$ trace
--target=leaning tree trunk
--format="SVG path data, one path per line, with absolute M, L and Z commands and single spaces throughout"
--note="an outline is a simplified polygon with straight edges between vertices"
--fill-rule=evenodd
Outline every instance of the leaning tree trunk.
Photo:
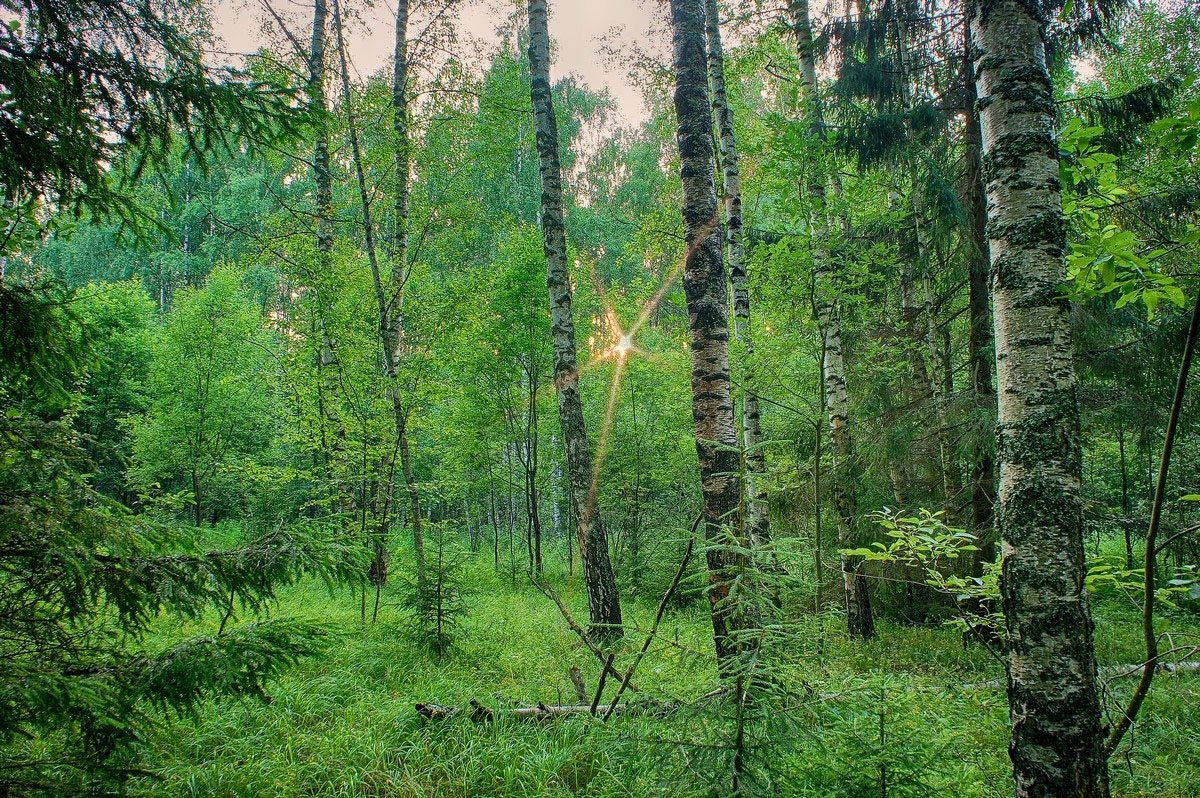
M 1089 606 L 1086 593 L 1082 526 L 1080 429 L 1067 299 L 1063 295 L 1065 241 L 1051 77 L 1045 63 L 1045 17 L 1036 16 L 1022 0 L 982 0 L 973 9 L 970 23 L 983 141 L 994 303 L 998 392 L 999 525 L 1002 541 L 1001 597 L 1008 635 L 1008 692 L 1012 730 L 1010 749 L 1018 798 L 1095 798 L 1109 795 Z
M 825 344 L 822 370 L 829 423 L 833 468 L 830 479 L 830 490 L 838 521 L 838 544 L 843 550 L 859 545 L 857 529 L 856 459 L 850 420 L 844 349 L 834 285 L 838 276 L 828 248 L 828 219 L 826 206 L 825 131 L 816 73 L 814 46 L 808 0 L 791 0 L 789 8 L 797 39 L 803 89 L 804 112 L 811 131 L 810 145 L 820 149 L 812 156 L 807 188 L 810 204 L 810 232 L 813 263 L 815 308 L 819 328 Z M 869 590 L 861 560 L 843 555 L 841 560 L 848 632 L 852 638 L 866 639 L 874 636 L 874 623 Z
M 741 538 L 739 460 L 729 368 L 727 295 L 714 178 L 714 146 L 705 47 L 705 13 L 701 0 L 670 0 L 675 85 L 674 97 L 682 185 L 686 251 L 684 285 L 688 308 L 692 367 L 693 417 L 702 488 L 711 611 L 718 666 L 726 673 L 739 647 L 736 632 L 745 626 L 745 616 L 731 603 L 730 586 L 744 560 L 730 546 L 725 529 L 733 528 L 735 539 Z
M 569 491 L 578 529 L 578 539 L 589 606 L 589 617 L 592 630 L 603 634 L 619 634 L 621 629 L 621 609 L 604 526 L 590 490 L 592 463 L 581 401 L 572 308 L 572 297 L 568 274 L 558 133 L 549 78 L 549 38 L 546 0 L 528 0 L 530 82 L 541 182 L 541 222 L 547 271 L 556 395 L 566 455 Z
M 705 0 L 709 79 L 712 87 L 712 106 L 719 134 L 719 155 L 724 184 L 725 250 L 733 293 L 734 335 L 743 347 L 743 361 L 741 365 L 742 437 L 745 464 L 746 530 L 751 546 L 769 542 L 769 507 L 765 479 L 766 466 L 756 381 L 753 366 L 753 345 L 750 320 L 750 305 L 744 241 L 739 160 L 732 115 L 726 91 L 724 60 L 717 0 Z
M 362 217 L 362 242 L 365 246 L 378 301 L 379 331 L 382 337 L 384 370 L 390 378 L 394 372 L 391 360 L 382 290 L 379 280 L 379 264 L 374 236 L 374 223 L 371 216 L 371 200 L 367 190 L 366 174 L 362 162 L 362 150 L 359 144 L 359 134 L 354 117 L 353 95 L 350 89 L 350 70 L 346 54 L 346 41 L 342 28 L 342 8 L 339 0 L 332 0 L 334 15 L 334 32 L 342 81 L 342 104 L 346 107 L 347 135 L 350 140 L 350 158 L 354 165 L 354 173 L 358 186 Z M 392 474 L 396 468 L 389 468 L 384 487 L 383 509 L 379 509 L 378 500 L 372 504 L 377 505 L 373 513 L 374 529 L 373 535 L 374 555 L 367 569 L 367 575 L 376 589 L 376 615 L 379 609 L 379 593 L 388 579 L 388 517 L 391 507 Z M 365 513 L 366 495 L 362 499 Z

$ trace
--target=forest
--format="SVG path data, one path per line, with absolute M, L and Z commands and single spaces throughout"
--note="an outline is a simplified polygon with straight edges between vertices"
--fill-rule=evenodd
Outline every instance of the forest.
M 249 55 L 228 52 L 211 7 L 195 0 L 0 0 L 0 798 L 63 796 L 688 796 L 1192 798 L 1200 785 L 1200 411 L 1192 362 L 1200 329 L 1200 3 L 1186 0 L 642 0 L 650 29 L 596 34 L 605 70 L 643 96 L 644 116 L 562 66 L 553 26 L 574 0 L 254 0 L 234 8 L 239 27 L 261 26 L 264 45 Z M 387 63 L 372 73 L 357 42 L 386 23 Z

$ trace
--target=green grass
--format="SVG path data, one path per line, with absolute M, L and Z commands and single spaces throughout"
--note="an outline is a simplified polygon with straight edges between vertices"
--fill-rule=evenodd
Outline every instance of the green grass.
M 474 698 L 491 707 L 575 702 L 568 671 L 575 664 L 594 688 L 598 665 L 566 627 L 553 604 L 530 587 L 511 587 L 484 563 L 468 569 L 475 590 L 457 649 L 440 661 L 407 638 L 396 591 L 386 590 L 380 623 L 361 624 L 357 598 L 346 592 L 331 596 L 318 586 L 289 591 L 275 614 L 319 618 L 340 631 L 339 641 L 325 655 L 300 665 L 270 688 L 269 703 L 246 699 L 214 701 L 193 718 L 171 719 L 147 743 L 151 777 L 136 781 L 132 791 L 143 796 L 705 796 L 727 782 L 728 760 L 720 746 L 729 729 L 727 710 L 684 710 L 666 719 L 626 717 L 603 724 L 583 716 L 545 724 L 511 719 L 484 725 L 462 718 L 423 722 L 413 709 L 416 701 L 461 706 Z M 881 624 L 879 639 L 865 645 L 845 642 L 836 613 L 800 616 L 775 668 L 795 694 L 786 711 L 775 711 L 751 724 L 753 770 L 768 795 L 878 796 L 880 770 L 886 767 L 890 796 L 1004 796 L 1010 794 L 1004 689 L 977 686 L 1001 678 L 1000 667 L 977 646 L 965 651 L 953 630 Z M 1200 779 L 1200 675 L 1159 676 L 1128 756 L 1112 762 L 1115 795 L 1191 798 Z M 714 687 L 707 616 L 700 605 L 666 614 L 656 643 L 635 678 L 643 696 L 689 700 Z M 1139 640 L 1135 616 L 1115 598 L 1097 602 L 1097 644 L 1101 663 L 1137 662 Z M 626 603 L 628 632 L 618 664 L 628 663 L 652 617 L 653 605 Z M 559 586 L 579 619 L 587 614 L 576 582 Z M 1195 621 L 1166 617 L 1162 626 L 1195 633 Z M 193 630 L 173 627 L 160 630 L 164 639 Z M 1115 687 L 1121 697 L 1133 684 L 1128 678 Z

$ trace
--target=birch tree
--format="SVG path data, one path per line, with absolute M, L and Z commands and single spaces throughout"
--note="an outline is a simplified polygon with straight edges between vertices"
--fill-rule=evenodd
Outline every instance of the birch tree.
M 833 461 L 830 489 L 838 521 L 838 545 L 844 549 L 857 545 L 857 499 L 855 483 L 856 462 L 850 420 L 844 345 L 835 288 L 838 272 L 828 248 L 828 211 L 826 206 L 825 133 L 822 105 L 817 82 L 814 45 L 808 0 L 791 0 L 789 10 L 797 41 L 803 92 L 803 111 L 811 132 L 809 145 L 817 149 L 809 160 L 807 191 L 809 202 L 809 233 L 813 264 L 815 314 L 824 344 L 822 372 L 830 428 L 831 454 Z M 874 634 L 874 624 L 868 584 L 860 560 L 843 555 L 841 563 L 848 632 L 852 638 L 871 638 Z
M 993 349 L 989 280 L 989 259 L 986 201 L 982 179 L 982 135 L 975 105 L 976 95 L 968 29 L 964 60 L 966 100 L 964 134 L 966 173 L 963 180 L 965 188 L 964 205 L 967 211 L 969 244 L 968 267 L 968 308 L 969 318 L 968 357 L 970 364 L 972 389 L 976 410 L 990 420 L 995 414 L 995 395 L 991 354 Z M 975 445 L 971 477 L 971 527 L 979 542 L 980 549 L 975 563 L 992 562 L 995 558 L 995 537 L 993 523 L 993 510 L 995 487 L 994 460 L 991 442 L 980 435 L 981 442 Z
M 569 491 L 578 529 L 578 541 L 588 597 L 590 623 L 594 631 L 604 633 L 620 632 L 621 608 L 608 548 L 607 534 L 591 493 L 592 458 L 581 403 L 570 281 L 568 273 L 558 132 L 549 77 L 549 42 L 547 0 L 528 0 L 529 33 L 530 93 L 534 117 L 541 183 L 541 224 L 546 262 L 553 348 L 553 368 L 559 415 L 565 449 Z
M 401 466 L 409 500 L 412 531 L 418 581 L 425 580 L 425 560 L 422 507 L 412 462 L 411 444 L 408 428 L 411 410 L 404 401 L 398 378 L 398 368 L 406 342 L 403 310 L 404 292 L 409 276 L 408 244 L 411 150 L 409 127 L 410 110 L 408 98 L 410 65 L 408 40 L 409 0 L 397 0 L 394 41 L 393 92 L 395 167 L 394 229 L 390 252 L 391 268 L 385 314 L 381 303 L 381 331 L 385 348 L 385 366 L 390 381 L 389 388 Z M 382 287 L 376 278 L 377 295 Z
M 753 358 L 748 277 L 745 256 L 739 160 L 732 112 L 729 106 L 725 77 L 724 57 L 717 0 L 704 0 L 709 80 L 712 87 L 712 107 L 719 136 L 719 158 L 722 171 L 724 194 L 725 250 L 733 293 L 734 337 L 741 343 L 744 355 L 741 367 L 741 413 L 748 537 L 753 546 L 769 540 L 769 513 L 768 496 L 764 483 L 766 467 Z
M 1010 749 L 1018 798 L 1065 796 L 1101 798 L 1109 794 L 1089 607 L 1086 593 L 1082 524 L 1080 426 L 1067 299 L 1063 295 L 1065 237 L 1051 78 L 1046 66 L 1046 29 L 1054 13 L 1016 0 L 985 0 L 973 6 L 970 25 L 983 146 L 993 298 L 998 392 L 998 456 L 1000 475 L 997 518 L 1002 540 L 1001 598 L 1008 632 L 1008 691 L 1012 734 Z
M 714 141 L 709 99 L 705 33 L 705 6 L 702 0 L 670 0 L 675 87 L 673 98 L 677 119 L 677 138 L 683 194 L 686 259 L 683 279 L 688 309 L 694 432 L 701 479 L 712 625 L 719 667 L 725 672 L 738 649 L 735 633 L 744 625 L 731 600 L 730 588 L 741 559 L 729 546 L 725 529 L 733 528 L 736 538 L 741 530 L 739 456 L 729 364 L 728 296 L 722 251 L 713 159 Z

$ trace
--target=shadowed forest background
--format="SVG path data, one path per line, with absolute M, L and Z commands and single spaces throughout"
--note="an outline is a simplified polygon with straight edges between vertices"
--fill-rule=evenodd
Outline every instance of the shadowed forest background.
M 1200 9 L 1195 2 L 868 0 L 852 3 L 648 0 L 656 24 L 643 41 L 605 39 L 610 66 L 643 92 L 648 119 L 630 124 L 608 94 L 555 71 L 545 3 L 401 0 L 383 10 L 395 30 L 395 56 L 375 75 L 358 71 L 351 40 L 383 12 L 351 0 L 248 4 L 244 24 L 261 24 L 271 45 L 230 65 L 201 5 L 183 0 L 5 0 L 0 5 L 0 675 L 0 796 L 20 796 L 1193 796 L 1200 779 L 1200 424 L 1190 364 L 1199 329 Z M 494 15 L 494 45 L 462 33 L 465 13 Z

